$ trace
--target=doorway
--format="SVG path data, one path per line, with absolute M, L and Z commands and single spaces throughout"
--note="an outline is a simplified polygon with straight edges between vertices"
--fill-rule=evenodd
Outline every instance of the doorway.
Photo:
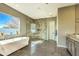
M 56 20 L 51 20 L 53 21 L 49 21 L 48 24 L 48 39 L 51 40 L 55 40 L 56 42 L 56 32 L 57 34 L 56 29 Z

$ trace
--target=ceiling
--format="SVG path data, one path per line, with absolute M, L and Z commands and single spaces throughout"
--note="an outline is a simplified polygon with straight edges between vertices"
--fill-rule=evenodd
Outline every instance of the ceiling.
M 11 7 L 26 15 L 34 19 L 44 18 L 53 17 L 57 16 L 57 9 L 61 7 L 72 5 L 74 5 L 74 3 L 4 3 Z

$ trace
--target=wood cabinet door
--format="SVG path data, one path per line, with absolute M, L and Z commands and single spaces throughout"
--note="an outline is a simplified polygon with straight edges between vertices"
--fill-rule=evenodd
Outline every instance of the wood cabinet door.
M 77 20 L 79 17 L 79 4 L 77 4 L 75 10 L 76 14 L 75 12 L 76 16 L 75 14 Z
M 79 42 L 75 42 L 75 50 L 76 56 L 79 56 Z
M 75 5 L 75 30 L 76 34 L 79 34 L 79 4 Z
M 71 49 L 72 53 L 71 51 L 72 56 L 75 56 L 75 45 L 73 40 L 71 43 L 71 47 L 72 51 Z
M 68 50 L 71 54 L 72 55 L 74 56 L 75 54 L 75 48 L 74 41 L 71 39 L 67 38 L 67 48 Z
M 79 56 L 79 47 L 76 46 L 75 48 L 76 56 Z
M 72 52 L 71 46 L 72 46 L 70 41 L 68 37 L 67 39 L 67 48 L 70 53 Z

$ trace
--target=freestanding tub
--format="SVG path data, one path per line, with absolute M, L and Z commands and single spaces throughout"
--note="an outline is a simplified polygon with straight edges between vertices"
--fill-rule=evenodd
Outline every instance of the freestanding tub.
M 16 37 L 18 38 L 14 38 L 5 40 L 0 41 L 0 54 L 6 56 L 22 48 L 28 45 L 29 43 L 29 37 Z

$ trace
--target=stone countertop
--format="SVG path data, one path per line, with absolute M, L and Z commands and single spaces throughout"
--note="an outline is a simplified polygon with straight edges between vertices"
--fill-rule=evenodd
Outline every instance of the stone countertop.
M 75 41 L 79 42 L 79 35 L 67 35 L 67 37 Z

